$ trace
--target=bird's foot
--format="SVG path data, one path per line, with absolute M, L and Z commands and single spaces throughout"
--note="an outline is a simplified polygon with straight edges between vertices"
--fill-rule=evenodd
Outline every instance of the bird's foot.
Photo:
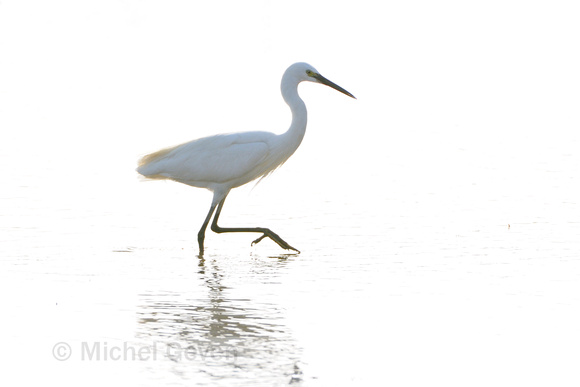
M 258 243 L 268 236 L 267 234 L 264 234 L 258 238 L 251 243 L 252 246 Z
M 261 236 L 252 242 L 252 246 L 258 243 L 264 239 L 264 238 L 268 237 L 278 244 L 281 247 L 287 250 L 293 250 L 297 252 L 297 254 L 301 252 L 295 248 L 291 246 L 276 234 L 272 232 L 272 235 L 265 233 Z

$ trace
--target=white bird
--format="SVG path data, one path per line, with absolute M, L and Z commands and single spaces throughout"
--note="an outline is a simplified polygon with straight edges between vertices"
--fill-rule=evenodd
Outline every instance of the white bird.
M 270 229 L 258 227 L 254 228 L 221 228 L 217 223 L 226 198 L 231 189 L 241 186 L 256 179 L 265 177 L 283 164 L 298 148 L 304 136 L 307 124 L 307 109 L 297 90 L 298 84 L 304 81 L 319 83 L 329 86 L 353 98 L 352 94 L 325 78 L 313 67 L 306 63 L 295 63 L 286 70 L 282 78 L 281 91 L 284 101 L 289 105 L 292 115 L 292 121 L 288 130 L 280 135 L 263 131 L 256 131 L 216 135 L 198 139 L 144 156 L 139 162 L 137 172 L 150 179 L 169 179 L 192 186 L 207 189 L 213 192 L 213 198 L 210 209 L 198 234 L 199 253 L 203 256 L 205 231 L 214 212 L 218 208 L 210 228 L 216 233 L 233 232 L 254 232 L 263 234 L 252 245 L 268 237 L 285 249 L 299 251 L 291 246 Z

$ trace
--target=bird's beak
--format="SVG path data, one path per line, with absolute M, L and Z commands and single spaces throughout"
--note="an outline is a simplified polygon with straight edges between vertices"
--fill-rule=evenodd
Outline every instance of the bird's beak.
M 355 99 L 356 99 L 356 97 L 346 90 L 327 79 L 321 75 L 317 73 L 312 76 L 316 79 L 321 83 L 330 87 L 342 93 Z

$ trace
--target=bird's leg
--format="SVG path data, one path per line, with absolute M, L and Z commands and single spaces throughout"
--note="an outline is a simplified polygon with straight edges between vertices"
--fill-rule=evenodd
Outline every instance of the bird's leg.
M 202 256 L 204 251 L 204 245 L 205 231 L 213 213 L 216 207 L 216 204 L 212 202 L 212 204 L 209 211 L 207 216 L 201 228 L 198 233 L 199 255 Z
M 299 253 L 299 250 L 291 246 L 275 233 L 269 229 L 265 228 L 258 227 L 254 228 L 225 228 L 218 226 L 217 222 L 225 201 L 225 197 L 218 204 L 216 213 L 211 226 L 212 231 L 217 233 L 236 232 L 253 232 L 262 233 L 263 235 L 254 241 L 252 244 L 253 245 L 259 242 L 266 237 L 268 237 L 275 242 L 281 247 L 288 250 L 293 250 Z

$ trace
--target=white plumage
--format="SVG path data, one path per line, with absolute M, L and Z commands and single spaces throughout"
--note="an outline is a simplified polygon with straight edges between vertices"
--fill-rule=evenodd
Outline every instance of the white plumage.
M 279 136 L 268 132 L 245 132 L 212 136 L 199 139 L 154 153 L 143 158 L 138 172 L 150 178 L 172 179 L 189 185 L 201 188 L 207 188 L 213 191 L 222 187 L 235 188 L 253 180 L 275 169 L 280 163 L 281 154 L 276 154 L 277 144 L 280 140 Z
M 214 232 L 258 232 L 264 234 L 252 243 L 257 243 L 265 237 L 269 237 L 283 248 L 298 251 L 270 230 L 265 228 L 222 228 L 216 224 L 226 197 L 230 190 L 267 175 L 283 164 L 296 150 L 304 137 L 307 121 L 307 111 L 304 103 L 298 94 L 297 87 L 300 82 L 307 81 L 325 84 L 353 98 L 353 95 L 320 75 L 313 67 L 305 63 L 295 63 L 288 68 L 283 76 L 281 86 L 282 96 L 292 111 L 292 122 L 289 129 L 284 133 L 279 135 L 270 132 L 258 131 L 216 135 L 195 140 L 150 154 L 141 159 L 137 171 L 149 179 L 169 179 L 192 186 L 211 190 L 214 194 L 210 210 L 198 234 L 199 249 L 202 256 L 205 230 L 217 205 L 217 211 L 211 227 Z

